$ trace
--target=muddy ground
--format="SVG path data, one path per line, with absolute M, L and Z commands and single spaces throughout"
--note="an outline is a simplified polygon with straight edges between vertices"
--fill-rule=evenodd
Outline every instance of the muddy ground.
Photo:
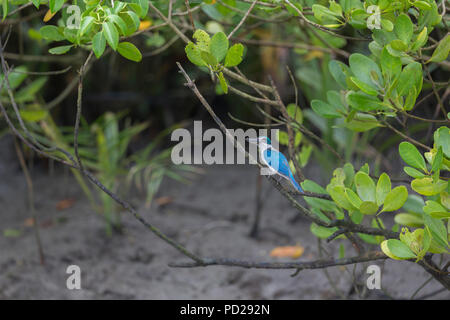
M 361 298 L 352 290 L 351 277 L 353 268 L 332 267 L 328 269 L 332 285 L 323 270 L 305 270 L 293 278 L 291 270 L 262 270 L 215 266 L 193 269 L 168 268 L 168 263 L 187 260 L 181 254 L 152 234 L 129 214 L 123 213 L 123 233 L 107 237 L 102 217 L 94 212 L 73 179 L 58 166 L 52 176 L 42 165 L 36 165 L 32 172 L 36 193 L 35 203 L 46 259 L 45 265 L 40 265 L 26 201 L 26 183 L 15 156 L 11 139 L 7 137 L 0 140 L 0 295 L 0 299 L 320 299 Z M 169 180 L 164 181 L 157 197 L 170 197 L 171 202 L 163 206 L 154 205 L 148 210 L 139 196 L 131 197 L 131 201 L 143 216 L 163 231 L 195 252 L 204 256 L 215 256 L 263 261 L 275 261 L 269 254 L 274 247 L 288 245 L 302 245 L 305 249 L 300 261 L 318 260 L 317 240 L 309 231 L 309 222 L 301 219 L 294 222 L 295 210 L 263 179 L 264 204 L 262 215 L 260 236 L 257 240 L 248 236 L 255 208 L 255 188 L 258 171 L 254 166 L 204 166 L 205 174 L 199 176 L 188 186 Z M 382 290 L 368 290 L 368 299 L 408 299 L 418 287 L 430 277 L 415 263 L 386 261 L 376 263 L 382 267 Z M 81 267 L 81 290 L 67 290 L 66 285 L 66 268 L 73 263 Z M 432 279 L 417 296 L 434 292 L 442 287 Z M 324 247 L 337 257 L 340 239 Z M 61 200 L 75 199 L 73 205 L 63 210 L 57 208 Z M 2 232 L 6 229 L 18 230 L 22 233 L 15 237 L 5 237 Z M 433 298 L 450 299 L 450 292 L 441 292 Z M 320 173 L 309 167 L 306 174 L 311 178 Z M 369 276 L 363 272 L 360 281 L 364 283 Z M 347 248 L 347 255 L 354 255 L 352 248 Z

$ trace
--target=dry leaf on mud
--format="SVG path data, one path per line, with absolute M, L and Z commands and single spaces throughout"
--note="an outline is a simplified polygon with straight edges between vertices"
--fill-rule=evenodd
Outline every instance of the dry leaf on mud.
M 34 224 L 34 219 L 32 218 L 27 218 L 26 220 L 25 218 L 24 225 L 24 226 L 28 227 L 32 227 Z
M 155 202 L 160 206 L 163 206 L 168 204 L 172 202 L 173 200 L 172 198 L 168 196 L 163 196 L 165 197 L 160 197 L 156 199 L 155 198 Z
M 286 257 L 293 258 L 299 258 L 304 252 L 304 247 L 297 245 L 295 246 L 285 246 L 277 247 L 272 250 L 270 254 L 270 256 L 274 257 L 278 257 L 282 258 Z
M 60 211 L 67 209 L 73 206 L 76 200 L 73 198 L 67 198 L 69 199 L 65 199 L 58 202 L 56 206 L 56 209 Z

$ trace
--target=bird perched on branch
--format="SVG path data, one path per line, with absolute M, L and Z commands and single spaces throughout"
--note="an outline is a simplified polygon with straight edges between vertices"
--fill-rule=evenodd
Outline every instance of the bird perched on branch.
M 263 164 L 266 165 L 273 174 L 276 174 L 288 180 L 294 187 L 298 192 L 304 192 L 300 186 L 295 179 L 291 170 L 288 162 L 286 157 L 279 151 L 272 147 L 270 138 L 263 136 L 258 138 L 251 138 L 247 139 L 248 142 L 257 145 L 259 150 L 260 159 Z

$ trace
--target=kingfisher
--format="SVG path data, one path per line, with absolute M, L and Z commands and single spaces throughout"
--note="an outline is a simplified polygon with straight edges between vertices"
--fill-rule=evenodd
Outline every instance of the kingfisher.
M 256 144 L 259 150 L 259 157 L 262 163 L 269 168 L 270 171 L 274 174 L 276 174 L 288 180 L 294 187 L 298 192 L 304 192 L 300 186 L 295 179 L 289 165 L 287 158 L 279 151 L 272 147 L 271 141 L 267 136 L 262 136 L 258 138 L 248 138 L 247 140 L 249 143 Z

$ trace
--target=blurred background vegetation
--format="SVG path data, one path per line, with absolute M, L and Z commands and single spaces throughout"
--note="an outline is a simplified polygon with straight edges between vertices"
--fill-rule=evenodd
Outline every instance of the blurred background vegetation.
M 182 63 L 219 116 L 230 127 L 248 127 L 233 118 L 263 124 L 264 118 L 252 102 L 231 94 L 224 94 L 218 85 L 212 85 L 210 75 L 189 63 L 184 50 L 185 44 L 170 27 L 152 28 L 166 22 L 152 8 L 141 19 L 138 35 L 131 40 L 142 53 L 142 62 L 132 62 L 109 50 L 99 59 L 90 64 L 84 78 L 82 123 L 80 131 L 80 154 L 89 168 L 94 170 L 106 186 L 117 191 L 118 185 L 117 177 L 122 176 L 141 187 L 149 204 L 164 175 L 180 180 L 184 179 L 180 171 L 192 172 L 193 168 L 173 168 L 170 162 L 170 140 L 167 136 L 173 128 L 190 125 L 194 119 L 209 122 L 209 117 L 190 91 L 186 89 L 175 62 Z M 392 159 L 391 149 L 397 146 L 402 137 L 392 135 L 389 131 L 376 128 L 365 132 L 354 132 L 341 127 L 342 119 L 327 119 L 319 116 L 310 109 L 310 102 L 314 99 L 326 100 L 328 91 L 340 89 L 328 68 L 331 59 L 346 61 L 350 52 L 370 53 L 366 41 L 351 41 L 297 22 L 295 14 L 279 8 L 279 1 L 262 1 L 231 40 L 245 43 L 245 57 L 239 68 L 247 77 L 258 82 L 267 83 L 269 75 L 273 78 L 285 102 L 294 103 L 297 98 L 303 124 L 344 157 L 340 160 L 327 147 L 303 136 L 301 165 L 305 166 L 310 160 L 323 166 L 323 178 L 329 179 L 334 168 L 344 160 L 353 162 L 356 168 L 369 161 L 374 174 L 378 175 L 383 170 L 395 173 L 399 166 Z M 10 3 L 9 12 L 0 25 L 2 38 L 9 36 L 5 57 L 14 71 L 10 76 L 10 82 L 23 117 L 38 140 L 44 143 L 53 143 L 72 152 L 73 127 L 76 110 L 78 72 L 89 52 L 81 46 L 63 55 L 51 55 L 47 51 L 54 46 L 52 41 L 46 40 L 40 29 L 47 25 L 62 25 L 67 17 L 67 2 L 56 16 L 50 12 L 45 0 L 38 9 L 30 5 L 21 9 L 28 1 L 2 1 Z M 196 27 L 212 33 L 230 29 L 238 24 L 253 1 L 227 0 L 207 1 L 189 0 Z M 168 1 L 152 1 L 159 10 L 166 14 L 172 5 L 174 23 L 190 37 L 193 31 L 184 0 Z M 427 143 L 431 142 L 434 124 L 411 122 L 408 128 L 409 134 Z M 354 21 L 340 32 L 370 40 L 371 32 Z M 419 117 L 433 118 L 437 101 L 432 95 L 416 112 Z M 313 1 L 295 1 L 312 21 L 318 21 L 310 8 L 315 4 L 330 5 L 329 0 Z M 95 207 L 104 207 L 109 213 L 111 202 L 102 196 L 102 205 L 96 204 L 79 173 L 74 174 Z M 434 81 L 441 83 L 448 81 L 448 69 L 430 66 Z M 432 32 L 436 39 L 443 39 L 446 28 L 437 28 Z M 0 98 L 6 105 L 10 103 L 7 90 L 3 88 Z M 0 117 L 0 136 L 8 133 L 4 119 Z M 431 90 L 432 84 L 426 81 L 423 86 L 427 95 Z M 58 74 L 44 75 L 55 70 L 64 70 Z M 285 45 L 263 45 L 275 41 Z M 84 5 L 90 1 L 77 1 Z M 115 217 L 108 217 L 113 224 Z

